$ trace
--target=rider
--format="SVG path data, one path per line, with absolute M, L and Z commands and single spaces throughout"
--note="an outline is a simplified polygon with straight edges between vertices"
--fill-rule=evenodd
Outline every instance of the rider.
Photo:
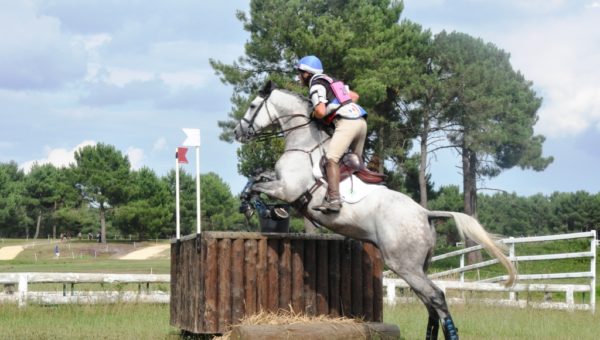
M 339 189 L 340 174 L 339 167 L 339 161 L 345 152 L 350 149 L 362 159 L 362 155 L 367 132 L 366 111 L 356 103 L 358 101 L 359 95 L 341 83 L 324 74 L 321 61 L 315 56 L 310 55 L 302 58 L 297 62 L 296 69 L 299 73 L 299 78 L 303 85 L 309 87 L 309 94 L 313 107 L 313 117 L 320 119 L 327 124 L 333 124 L 335 128 L 329 147 L 326 153 L 326 171 L 328 184 L 327 193 L 320 205 L 312 208 L 323 212 L 339 212 L 342 205 Z

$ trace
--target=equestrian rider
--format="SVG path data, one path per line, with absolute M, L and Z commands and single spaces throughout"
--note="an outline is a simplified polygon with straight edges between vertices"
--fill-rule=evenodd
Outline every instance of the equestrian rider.
M 339 162 L 345 152 L 350 149 L 362 159 L 362 155 L 367 132 L 366 111 L 356 103 L 359 97 L 357 93 L 350 90 L 347 86 L 323 73 L 323 67 L 321 61 L 315 56 L 310 55 L 302 58 L 298 61 L 296 68 L 299 73 L 299 78 L 303 85 L 309 87 L 309 96 L 313 106 L 313 117 L 321 120 L 326 124 L 333 124 L 335 129 L 326 153 L 326 172 L 328 184 L 327 193 L 320 205 L 312 208 L 324 213 L 340 211 L 342 204 L 339 189 L 340 174 Z

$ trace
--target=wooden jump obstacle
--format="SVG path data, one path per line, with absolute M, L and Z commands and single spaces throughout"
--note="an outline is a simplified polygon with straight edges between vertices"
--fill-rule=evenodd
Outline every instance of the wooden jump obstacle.
M 383 317 L 383 290 L 382 281 L 383 263 L 380 251 L 373 244 L 344 238 L 337 235 L 289 234 L 237 232 L 203 232 L 198 235 L 190 235 L 171 243 L 171 273 L 170 324 L 190 333 L 202 334 L 225 333 L 244 316 L 264 311 L 275 311 L 283 309 L 315 315 L 358 317 L 371 322 L 381 322 Z

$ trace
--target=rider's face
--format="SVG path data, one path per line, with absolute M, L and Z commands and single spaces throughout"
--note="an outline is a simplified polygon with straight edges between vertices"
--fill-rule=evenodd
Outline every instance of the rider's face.
M 310 77 L 309 73 L 301 70 L 298 70 L 298 81 L 302 86 L 306 86 L 308 85 L 309 75 Z

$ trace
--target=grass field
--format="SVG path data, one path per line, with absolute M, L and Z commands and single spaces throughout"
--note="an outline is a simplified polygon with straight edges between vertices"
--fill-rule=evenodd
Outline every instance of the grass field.
M 0 339 L 176 339 L 180 338 L 179 330 L 169 325 L 169 305 L 122 304 L 108 305 L 71 305 L 49 306 L 30 305 L 26 308 L 20 309 L 14 305 L 0 305 Z M 454 305 L 450 307 L 462 339 L 496 339 L 500 340 L 517 339 L 530 340 L 534 339 L 579 340 L 596 339 L 600 323 L 600 316 L 585 312 L 574 312 L 501 308 L 478 305 Z M 425 309 L 420 303 L 399 305 L 395 307 L 386 307 L 384 314 L 384 322 L 397 324 L 400 328 L 404 340 L 423 339 L 427 320 Z

